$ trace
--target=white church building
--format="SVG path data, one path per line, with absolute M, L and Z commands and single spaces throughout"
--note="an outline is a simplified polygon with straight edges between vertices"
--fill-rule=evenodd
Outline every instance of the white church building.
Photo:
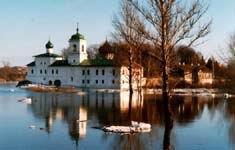
M 74 86 L 80 88 L 90 88 L 113 89 L 129 89 L 128 78 L 129 72 L 127 66 L 122 65 L 115 63 L 112 59 L 109 54 L 107 58 L 88 59 L 87 47 L 87 43 L 84 36 L 80 33 L 77 27 L 77 31 L 69 40 L 68 58 L 66 58 L 54 53 L 53 45 L 49 40 L 45 47 L 46 47 L 46 53 L 41 54 L 34 56 L 34 61 L 27 65 L 28 69 L 27 75 L 26 79 L 36 84 L 51 85 L 70 86 Z M 134 69 L 138 72 L 138 76 L 134 76 L 133 83 L 134 88 L 137 88 L 143 76 L 143 71 L 142 67 L 139 69 Z

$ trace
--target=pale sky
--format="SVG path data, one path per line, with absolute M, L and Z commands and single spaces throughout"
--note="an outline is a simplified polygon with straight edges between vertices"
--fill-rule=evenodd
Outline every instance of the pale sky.
M 84 35 L 88 42 L 88 44 L 99 44 L 103 42 L 107 36 L 108 38 L 113 29 L 112 26 L 112 18 L 115 12 L 117 12 L 119 7 L 119 0 L 1 0 L 0 5 L 0 16 L 1 20 L 0 27 L 0 61 L 10 61 L 11 65 L 25 65 L 33 60 L 33 55 L 39 54 L 45 52 L 45 44 L 50 37 L 55 47 L 55 52 L 58 53 L 64 48 L 68 46 L 68 40 L 71 35 L 75 33 L 76 23 L 79 22 L 80 32 Z M 199 47 L 198 50 L 204 53 L 206 57 L 211 55 L 221 49 L 225 49 L 228 42 L 229 34 L 235 30 L 235 0 L 211 0 L 211 6 L 206 16 L 213 18 L 213 22 L 212 31 L 207 38 L 207 42 Z

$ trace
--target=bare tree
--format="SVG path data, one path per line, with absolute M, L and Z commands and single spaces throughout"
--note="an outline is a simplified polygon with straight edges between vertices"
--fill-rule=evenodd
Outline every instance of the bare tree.
M 162 80 L 162 97 L 164 101 L 164 107 L 169 109 L 169 100 L 168 93 L 169 89 L 168 80 L 169 75 L 172 65 L 171 65 L 174 60 L 174 50 L 177 45 L 182 44 L 192 48 L 193 44 L 198 44 L 199 40 L 204 37 L 209 33 L 212 20 L 202 22 L 202 18 L 208 9 L 208 5 L 204 4 L 202 0 L 194 0 L 190 1 L 182 0 L 127 0 L 143 18 L 145 25 L 148 30 L 142 30 L 141 32 L 146 39 L 155 49 L 150 53 L 159 61 L 161 66 Z M 173 120 L 171 116 L 171 111 L 169 110 L 167 114 L 169 117 L 165 118 L 165 125 L 172 124 L 169 128 L 165 128 L 165 132 L 170 131 L 173 127 Z M 170 149 L 170 143 L 164 144 L 164 149 Z
M 235 64 L 235 33 L 231 35 L 228 47 L 229 48 L 230 56 L 228 60 L 228 63 L 231 64 Z
M 10 67 L 10 62 L 8 61 L 2 61 L 2 64 L 4 68 L 6 67 Z
M 144 33 L 145 37 L 149 40 L 155 48 L 155 51 L 153 51 L 153 55 L 160 61 L 161 65 L 162 78 L 163 82 L 162 88 L 163 94 L 168 92 L 168 75 L 170 70 L 172 59 L 172 53 L 175 47 L 179 44 L 185 43 L 189 48 L 194 44 L 198 44 L 199 39 L 205 37 L 209 33 L 212 20 L 201 22 L 202 18 L 208 9 L 208 5 L 201 0 L 188 1 L 178 0 L 128 0 L 134 7 L 137 12 L 141 14 L 144 20 L 148 27 L 149 25 L 148 32 Z
M 69 52 L 69 48 L 64 48 L 61 50 L 61 54 L 63 58 L 67 59 L 68 57 Z
M 133 91 L 133 78 L 136 71 L 134 71 L 134 65 L 138 64 L 136 63 L 141 64 L 141 46 L 144 41 L 144 39 L 140 33 L 138 32 L 144 30 L 144 28 L 143 21 L 141 21 L 139 16 L 138 16 L 135 8 L 126 0 L 122 0 L 121 6 L 121 10 L 119 14 L 115 15 L 113 21 L 113 25 L 116 32 L 112 34 L 114 38 L 121 43 L 125 44 L 127 47 L 127 55 L 126 57 L 128 61 L 128 70 L 129 74 L 128 75 L 129 87 L 130 97 L 132 97 Z

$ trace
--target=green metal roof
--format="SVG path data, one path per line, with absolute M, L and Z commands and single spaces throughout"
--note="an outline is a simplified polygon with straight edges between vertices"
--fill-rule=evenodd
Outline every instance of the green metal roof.
M 54 58 L 61 57 L 61 56 L 56 54 L 50 53 L 43 53 L 45 54 L 40 54 L 33 57 L 53 57 Z
M 103 59 L 89 59 L 85 60 L 78 65 L 82 66 L 118 66 L 118 64 L 111 60 Z
M 36 64 L 34 60 L 33 62 L 32 62 L 26 65 L 29 67 L 33 67 L 37 65 Z
M 89 59 L 85 60 L 79 64 L 72 65 L 68 63 L 68 60 L 58 60 L 54 62 L 54 63 L 49 66 L 52 67 L 106 67 L 119 66 L 119 65 L 111 60 L 103 59 Z
M 68 62 L 68 60 L 59 60 L 55 61 L 52 65 L 51 63 L 50 67 L 60 67 L 71 66 Z
M 54 47 L 50 40 L 49 40 L 45 46 L 47 49 L 52 48 Z
M 77 33 L 73 35 L 72 35 L 69 41 L 76 41 L 82 39 L 84 40 L 85 39 L 84 35 L 80 34 L 81 33 Z

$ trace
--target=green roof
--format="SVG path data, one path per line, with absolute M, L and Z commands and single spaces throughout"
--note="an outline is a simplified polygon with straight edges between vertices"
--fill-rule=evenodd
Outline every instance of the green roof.
M 85 60 L 78 65 L 82 66 L 118 66 L 118 64 L 111 60 L 103 59 L 89 59 Z
M 53 57 L 54 58 L 61 57 L 61 56 L 56 54 L 50 53 L 43 53 L 45 54 L 40 54 L 33 57 Z
M 49 66 L 54 67 L 58 67 L 71 66 L 68 62 L 68 60 L 58 60 L 56 61 L 52 64 Z
M 85 60 L 79 64 L 72 65 L 68 63 L 68 60 L 58 60 L 54 62 L 54 63 L 49 66 L 52 67 L 105 67 L 120 66 L 114 62 L 110 60 L 104 59 L 88 59 L 86 60 Z
M 47 49 L 52 48 L 54 47 L 50 40 L 49 40 L 45 46 Z
M 84 40 L 85 39 L 84 35 L 80 34 L 81 33 L 77 33 L 73 35 L 72 35 L 69 41 L 76 41 L 82 39 Z
M 33 67 L 37 65 L 36 64 L 34 60 L 33 62 L 32 62 L 26 65 L 29 67 Z

